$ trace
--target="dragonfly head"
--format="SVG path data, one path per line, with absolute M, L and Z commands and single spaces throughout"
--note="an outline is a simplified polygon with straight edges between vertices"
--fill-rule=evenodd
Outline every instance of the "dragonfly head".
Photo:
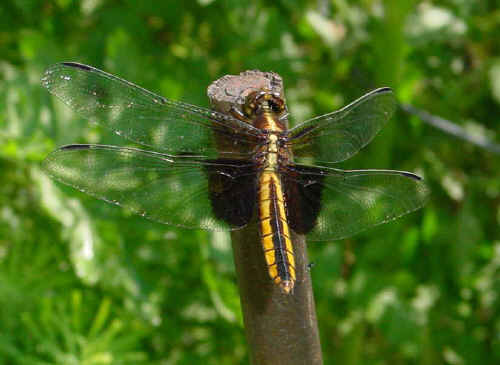
M 259 90 L 251 93 L 247 96 L 246 101 L 243 107 L 243 111 L 246 116 L 250 118 L 253 118 L 265 112 L 270 112 L 280 116 L 285 112 L 285 104 L 283 100 L 278 93 L 273 93 L 267 90 Z

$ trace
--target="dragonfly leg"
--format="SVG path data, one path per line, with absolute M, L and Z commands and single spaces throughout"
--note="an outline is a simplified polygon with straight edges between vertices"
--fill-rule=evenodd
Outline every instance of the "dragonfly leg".
M 230 110 L 229 111 L 230 114 L 237 119 L 246 123 L 250 123 L 251 125 L 251 122 L 243 112 L 234 106 L 231 106 Z

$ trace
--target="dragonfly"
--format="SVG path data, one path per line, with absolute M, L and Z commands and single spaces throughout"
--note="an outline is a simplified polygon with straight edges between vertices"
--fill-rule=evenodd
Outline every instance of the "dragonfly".
M 72 144 L 61 147 L 49 154 L 43 162 L 44 169 L 54 179 L 107 202 L 125 207 L 138 214 L 157 222 L 188 228 L 199 228 L 207 230 L 235 230 L 257 223 L 264 257 L 270 279 L 286 294 L 292 293 L 297 281 L 292 233 L 306 234 L 309 240 L 336 240 L 346 238 L 375 225 L 390 221 L 422 207 L 428 198 L 429 190 L 422 178 L 412 172 L 387 170 L 341 170 L 328 165 L 350 158 L 371 141 L 394 113 L 397 103 L 392 90 L 386 87 L 370 92 L 339 110 L 313 118 L 288 129 L 288 112 L 281 94 L 264 89 L 252 91 L 246 98 L 242 108 L 223 112 L 168 99 L 96 68 L 75 62 L 64 62 L 48 67 L 42 79 L 42 85 L 81 116 L 132 142 L 141 148 L 95 144 Z

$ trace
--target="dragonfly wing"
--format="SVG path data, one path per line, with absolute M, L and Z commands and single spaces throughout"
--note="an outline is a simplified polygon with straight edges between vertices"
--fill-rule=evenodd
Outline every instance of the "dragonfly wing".
M 52 152 L 43 162 L 44 169 L 54 178 L 81 191 L 108 202 L 126 207 L 136 213 L 158 222 L 190 228 L 200 228 L 210 230 L 229 230 L 239 228 L 247 224 L 253 214 L 256 192 L 256 183 L 253 165 L 247 161 L 222 159 L 216 160 L 202 160 L 188 156 L 174 157 L 154 152 L 145 151 L 138 149 L 99 145 L 69 145 Z
M 316 162 L 326 163 L 339 162 L 349 158 L 369 143 L 392 116 L 396 108 L 397 103 L 391 89 L 386 87 L 374 90 L 341 109 L 337 111 L 311 119 L 291 129 L 288 133 L 288 141 L 291 146 L 298 161 L 303 157 L 314 158 Z
M 51 66 L 45 73 L 42 83 L 49 91 L 78 113 L 93 122 L 97 123 L 134 142 L 173 154 L 196 153 L 214 157 L 226 152 L 216 149 L 221 146 L 230 148 L 226 153 L 250 153 L 259 131 L 252 126 L 228 115 L 200 107 L 167 99 L 122 79 L 90 66 L 77 63 L 67 62 Z
M 287 198 L 288 214 L 291 228 L 300 233 L 309 234 L 310 240 L 334 240 L 348 237 L 373 226 L 390 221 L 415 210 L 423 206 L 427 200 L 429 193 L 427 186 L 419 176 L 408 172 L 388 170 L 352 170 L 348 171 L 319 167 L 299 165 L 293 165 L 288 168 L 288 172 L 282 175 L 285 182 L 285 193 Z

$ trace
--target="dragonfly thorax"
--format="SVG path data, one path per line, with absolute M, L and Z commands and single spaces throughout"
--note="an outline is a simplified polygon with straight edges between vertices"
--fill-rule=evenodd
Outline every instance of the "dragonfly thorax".
M 281 121 L 281 119 L 286 110 L 284 102 L 277 93 L 272 93 L 265 90 L 255 91 L 249 94 L 243 107 L 244 119 L 253 124 L 257 128 L 270 132 L 280 132 L 284 131 L 286 127 Z

